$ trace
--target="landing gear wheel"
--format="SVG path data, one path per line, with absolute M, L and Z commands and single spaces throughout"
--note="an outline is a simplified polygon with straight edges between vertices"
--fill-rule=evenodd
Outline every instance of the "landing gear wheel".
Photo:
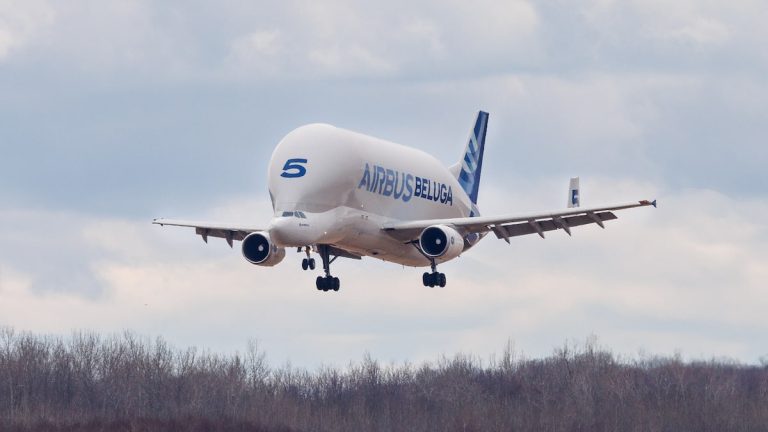
M 318 290 L 327 291 L 331 290 L 335 291 L 339 291 L 340 287 L 340 281 L 338 277 L 333 277 L 330 273 L 330 264 L 339 256 L 335 256 L 331 259 L 330 247 L 327 245 L 317 245 L 317 250 L 322 260 L 322 264 L 325 276 L 318 276 L 316 280 L 316 285 Z M 309 248 L 306 249 L 307 255 L 307 267 L 314 270 L 316 264 L 314 259 L 309 257 Z
M 340 287 L 340 281 L 338 277 L 327 276 L 323 277 L 324 276 L 318 276 L 316 280 L 316 285 L 317 289 L 326 292 L 330 290 L 339 291 Z
M 425 272 L 422 277 L 422 281 L 424 286 L 431 287 L 439 286 L 440 288 L 445 287 L 446 283 L 446 278 L 445 274 L 439 273 L 438 272 L 428 273 Z
M 302 269 L 306 271 L 310 266 L 308 259 L 304 258 L 301 265 L 302 267 Z
M 438 286 L 442 288 L 446 286 L 446 278 L 445 274 L 437 272 L 437 264 L 434 258 L 427 255 L 419 248 L 417 246 L 417 250 L 422 253 L 423 256 L 429 260 L 431 269 L 431 273 L 425 272 L 422 277 L 422 281 L 424 286 L 433 287 Z

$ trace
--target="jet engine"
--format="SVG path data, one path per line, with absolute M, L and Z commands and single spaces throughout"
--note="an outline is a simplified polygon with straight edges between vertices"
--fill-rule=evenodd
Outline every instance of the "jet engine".
M 277 246 L 272 243 L 268 232 L 255 232 L 246 236 L 242 242 L 242 253 L 245 259 L 252 264 L 264 266 L 273 266 L 281 262 L 285 256 L 285 249 Z
M 428 257 L 435 258 L 439 258 L 442 260 L 449 260 L 456 257 L 463 251 L 464 245 L 463 237 L 455 229 L 445 225 L 434 225 L 424 229 L 419 237 L 419 244 L 421 249 Z

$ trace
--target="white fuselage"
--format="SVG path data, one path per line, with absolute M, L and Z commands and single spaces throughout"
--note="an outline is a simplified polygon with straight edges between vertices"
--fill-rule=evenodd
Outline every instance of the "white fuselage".
M 469 217 L 473 204 L 453 174 L 436 159 L 427 153 L 408 147 L 324 124 L 311 124 L 297 128 L 284 137 L 274 150 L 269 164 L 268 183 L 275 215 L 269 226 L 269 233 L 276 245 L 284 247 L 297 247 L 321 244 L 333 245 L 354 253 L 411 266 L 429 266 L 429 261 L 411 244 L 406 244 L 386 234 L 381 228 L 386 222 Z

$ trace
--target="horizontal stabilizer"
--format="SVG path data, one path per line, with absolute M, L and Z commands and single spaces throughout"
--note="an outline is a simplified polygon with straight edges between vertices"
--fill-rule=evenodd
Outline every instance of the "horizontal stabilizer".
M 567 208 L 576 208 L 580 206 L 580 198 L 579 181 L 579 177 L 575 177 L 570 179 L 569 192 L 568 203 Z

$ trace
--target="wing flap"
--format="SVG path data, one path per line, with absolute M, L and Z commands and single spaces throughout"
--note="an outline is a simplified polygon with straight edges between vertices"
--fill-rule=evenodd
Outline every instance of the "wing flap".
M 227 239 L 228 242 L 235 241 L 242 241 L 250 232 L 239 230 L 227 230 L 218 228 L 214 229 L 201 227 L 196 227 L 195 230 L 197 235 L 200 235 L 206 243 L 208 237 L 214 237 Z
M 590 224 L 597 223 L 594 219 L 587 215 L 574 216 L 561 218 L 559 222 L 554 219 L 533 221 L 521 223 L 492 225 L 491 229 L 499 239 L 505 239 L 504 232 L 507 238 L 531 234 L 535 234 L 539 232 L 533 224 L 537 224 L 542 232 L 553 231 L 559 229 L 564 229 L 562 223 L 563 221 L 568 228 Z M 611 212 L 593 213 L 602 221 L 613 220 L 618 218 Z

